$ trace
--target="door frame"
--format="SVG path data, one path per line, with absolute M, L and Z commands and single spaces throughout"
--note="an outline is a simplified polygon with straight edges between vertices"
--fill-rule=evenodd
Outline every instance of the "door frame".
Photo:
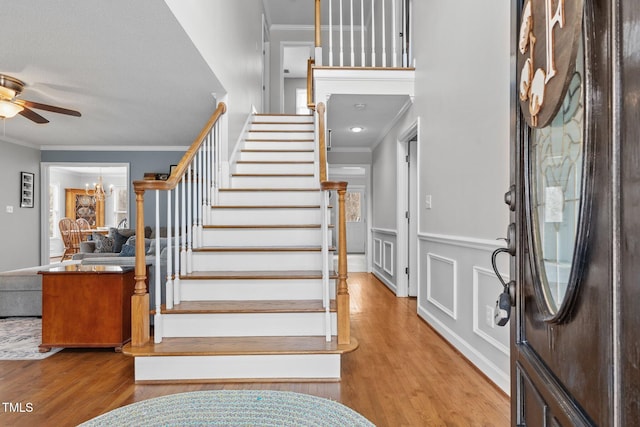
M 314 47 L 314 42 L 298 41 L 281 41 L 280 44 L 279 76 L 280 87 L 279 96 L 280 94 L 279 107 L 279 113 L 284 115 L 285 103 L 285 87 L 284 64 L 284 52 L 287 47 L 302 47 L 306 46 L 309 47 L 310 56 L 313 51 Z
M 414 278 L 410 283 L 406 274 L 399 274 L 396 284 L 398 297 L 417 296 L 419 286 L 416 280 L 418 276 L 418 237 L 420 225 L 420 169 L 420 119 L 419 117 L 399 134 L 396 147 L 397 173 L 396 181 L 397 185 L 396 223 L 397 237 L 397 261 L 399 266 L 409 266 L 410 276 Z M 415 138 L 416 140 L 415 146 L 416 150 L 416 173 L 414 186 L 408 182 L 408 167 L 405 159 L 408 154 L 407 145 Z M 409 189 L 415 196 L 415 235 L 412 231 L 410 236 L 406 226 L 405 212 L 409 209 Z M 411 254 L 408 249 L 410 242 L 414 243 L 415 253 Z

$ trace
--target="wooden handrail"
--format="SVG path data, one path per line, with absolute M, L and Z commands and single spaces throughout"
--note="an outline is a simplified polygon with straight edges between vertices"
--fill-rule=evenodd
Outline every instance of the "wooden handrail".
M 150 302 L 147 287 L 144 229 L 144 194 L 146 190 L 172 190 L 176 188 L 182 176 L 184 176 L 206 138 L 220 118 L 226 111 L 226 105 L 221 102 L 194 141 L 185 153 L 177 166 L 167 180 L 137 180 L 132 183 L 136 197 L 136 241 L 135 252 L 136 252 L 134 277 L 136 282 L 132 299 L 132 329 L 131 346 L 145 346 L 150 340 L 149 315 Z
M 319 173 L 320 177 L 320 183 L 327 181 L 327 160 L 325 120 L 325 106 L 322 102 L 317 105 L 318 121 L 319 143 L 319 165 L 320 169 Z
M 307 69 L 307 107 L 312 110 L 315 110 L 315 104 L 313 100 L 313 67 L 316 61 L 312 58 L 308 58 Z

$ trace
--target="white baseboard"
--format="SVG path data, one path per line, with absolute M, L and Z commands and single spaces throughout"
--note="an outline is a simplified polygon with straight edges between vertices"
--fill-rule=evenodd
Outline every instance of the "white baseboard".
M 382 274 L 374 268 L 373 272 L 372 273 L 396 295 L 398 294 L 397 286 L 392 282 L 389 280 Z

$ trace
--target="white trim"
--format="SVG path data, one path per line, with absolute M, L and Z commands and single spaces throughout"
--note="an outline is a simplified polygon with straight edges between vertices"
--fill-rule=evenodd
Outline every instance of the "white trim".
M 384 140 L 389 133 L 393 127 L 395 127 L 400 120 L 405 114 L 408 110 L 413 104 L 413 97 L 409 96 L 396 115 L 380 133 L 380 137 L 374 143 L 372 147 L 372 151 Z
M 385 241 L 383 243 L 382 259 L 383 257 L 383 270 L 391 276 L 394 276 L 393 268 L 394 270 L 394 265 L 393 261 L 394 257 L 394 246 L 393 242 Z M 390 265 L 388 269 L 387 263 L 386 248 L 390 246 L 390 253 L 389 257 L 390 261 Z
M 492 381 L 508 395 L 510 394 L 510 376 L 508 372 L 504 372 L 489 359 L 449 328 L 437 318 L 429 313 L 425 308 L 418 306 L 418 315 L 421 317 L 430 325 L 451 344 L 457 349 L 472 363 L 476 366 Z
M 50 145 L 40 147 L 40 151 L 116 151 L 168 151 L 185 152 L 189 147 L 189 145 L 181 146 L 123 146 L 119 145 L 99 146 L 90 146 L 86 145 L 80 146 Z
M 395 236 L 397 235 L 397 231 L 396 230 L 373 227 L 371 229 L 373 233 L 377 233 L 391 235 Z
M 440 234 L 419 232 L 418 235 L 419 240 L 456 246 L 458 246 L 488 251 L 492 251 L 499 247 L 504 247 L 504 244 L 497 240 L 483 239 L 465 236 L 446 235 Z
M 457 298 L 457 290 L 458 286 L 457 279 L 457 261 L 455 260 L 431 253 L 427 253 L 427 301 L 434 305 L 448 315 L 454 320 L 457 320 L 457 307 L 458 303 Z M 431 281 L 432 275 L 431 260 L 433 259 L 452 266 L 453 278 L 451 283 L 453 292 L 453 302 L 452 300 L 453 307 L 449 308 L 431 296 L 432 280 Z
M 373 261 L 374 265 L 379 268 L 382 268 L 382 240 L 377 238 L 374 238 Z
M 386 277 L 382 274 L 381 274 L 379 270 L 375 270 L 371 273 L 379 280 L 389 288 L 393 293 L 397 295 L 397 286 Z
M 479 309 L 478 305 L 479 301 L 479 275 L 481 274 L 489 277 L 497 281 L 495 274 L 493 271 L 477 266 L 473 266 L 473 302 L 472 300 L 473 308 L 473 332 L 506 355 L 509 356 L 509 348 L 495 338 L 480 329 L 479 322 Z M 502 276 L 506 283 L 510 280 L 502 274 Z

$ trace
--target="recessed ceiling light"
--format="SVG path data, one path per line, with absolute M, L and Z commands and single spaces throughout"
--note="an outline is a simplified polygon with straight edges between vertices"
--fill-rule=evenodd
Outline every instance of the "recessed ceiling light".
M 350 130 L 355 133 L 358 133 L 363 131 L 364 129 L 363 127 L 357 126 L 353 126 L 355 127 L 351 127 Z
M 356 110 L 364 110 L 366 108 L 366 104 L 362 103 L 357 103 L 353 105 Z

